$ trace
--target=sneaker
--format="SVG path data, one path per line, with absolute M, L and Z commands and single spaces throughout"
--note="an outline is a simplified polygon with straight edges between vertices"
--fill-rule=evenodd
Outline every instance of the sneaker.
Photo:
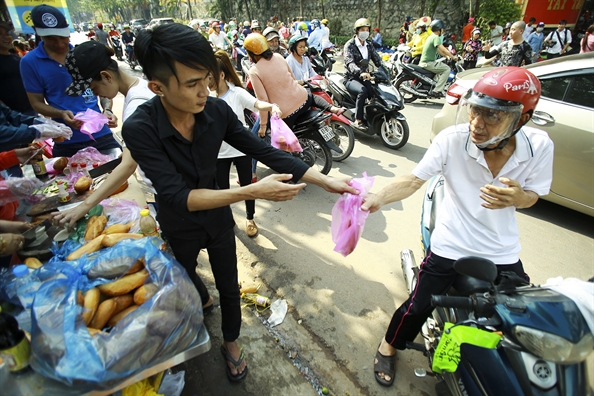
M 362 122 L 354 121 L 356 122 L 351 122 L 351 126 L 361 131 L 365 131 L 369 128 Z
M 443 98 L 445 97 L 444 93 L 440 92 L 433 92 L 431 96 L 434 98 L 439 99 Z

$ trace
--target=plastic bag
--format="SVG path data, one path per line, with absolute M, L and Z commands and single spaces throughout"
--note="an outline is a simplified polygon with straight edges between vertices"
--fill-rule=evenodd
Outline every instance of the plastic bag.
M 88 109 L 84 112 L 78 112 L 74 117 L 75 120 L 83 121 L 83 125 L 81 126 L 80 131 L 95 140 L 92 134 L 98 132 L 109 122 L 109 118 L 103 114 L 102 114 L 91 109 Z
M 298 139 L 290 128 L 286 124 L 286 123 L 275 114 L 273 114 L 270 121 L 271 125 L 271 145 L 275 148 L 285 151 L 290 152 L 302 152 L 303 150 L 299 143 Z
M 140 217 L 140 212 L 143 208 L 140 207 L 136 201 L 110 198 L 101 201 L 104 210 L 103 214 L 108 217 L 108 221 L 107 226 L 110 226 L 114 224 L 125 224 L 132 223 L 131 228 L 129 232 L 136 233 L 140 231 L 139 223 Z
M 185 371 L 182 370 L 174 374 L 165 375 L 162 381 L 161 385 L 158 392 L 166 396 L 180 396 L 184 388 L 185 384 Z
M 20 199 L 32 197 L 34 192 L 42 186 L 44 185 L 40 180 L 34 177 L 12 177 L 5 180 L 0 180 L 0 205 L 4 205 L 10 202 L 16 201 Z
M 43 141 L 47 139 L 51 139 L 63 137 L 67 140 L 71 139 L 73 133 L 71 128 L 66 125 L 52 120 L 44 117 L 39 117 L 35 119 L 35 123 L 31 127 L 39 131 L 39 136 L 34 140 L 39 141 Z
M 51 259 L 44 269 L 64 275 L 64 277 L 43 283 L 37 292 L 32 308 L 31 357 L 30 363 L 34 370 L 43 375 L 73 386 L 91 385 L 96 389 L 109 389 L 129 377 L 155 364 L 186 350 L 195 340 L 201 328 L 203 319 L 199 295 L 184 269 L 169 255 L 159 250 L 162 240 L 154 237 L 135 240 L 125 240 L 110 248 L 85 256 L 78 260 L 64 262 L 59 259 L 66 251 Z M 122 268 L 121 276 L 138 258 L 144 258 L 149 276 L 146 282 L 156 284 L 159 289 L 153 297 L 123 319 L 106 334 L 90 335 L 82 317 L 82 308 L 76 303 L 78 290 L 86 291 L 92 287 L 111 281 L 102 277 L 91 278 L 89 273 L 98 266 L 114 265 Z M 127 267 L 121 265 L 128 263 Z
M 343 193 L 339 198 L 332 210 L 332 219 L 331 228 L 333 241 L 336 245 L 334 251 L 341 253 L 345 257 L 354 250 L 363 231 L 365 222 L 369 212 L 361 210 L 361 206 L 364 198 L 370 190 L 374 182 L 374 177 L 368 177 L 366 172 L 363 172 L 363 178 L 355 178 L 351 180 L 350 185 L 359 191 L 359 195 L 347 193 Z
M 151 379 L 146 378 L 123 389 L 122 392 L 122 396 L 165 396 L 167 395 L 157 393 L 153 385 L 150 380 Z

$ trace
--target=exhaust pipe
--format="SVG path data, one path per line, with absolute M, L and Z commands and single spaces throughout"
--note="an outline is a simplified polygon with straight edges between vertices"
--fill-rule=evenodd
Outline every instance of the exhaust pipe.
M 415 260 L 413 251 L 409 249 L 404 249 L 401 253 L 401 265 L 404 278 L 407 288 L 409 296 L 416 286 L 418 269 Z
M 422 97 L 427 97 L 427 95 L 416 90 L 409 86 L 404 86 L 402 85 L 398 88 L 400 89 L 417 96 Z

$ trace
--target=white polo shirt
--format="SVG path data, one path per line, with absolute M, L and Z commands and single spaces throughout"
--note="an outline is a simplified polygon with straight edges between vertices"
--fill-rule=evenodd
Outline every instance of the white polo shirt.
M 425 181 L 435 175 L 442 174 L 446 180 L 444 201 L 437 218 L 436 226 L 431 237 L 431 251 L 438 255 L 453 260 L 466 256 L 477 256 L 486 258 L 497 264 L 515 264 L 519 259 L 520 246 L 518 229 L 515 213 L 515 206 L 502 209 L 488 209 L 481 206 L 484 201 L 480 197 L 480 188 L 491 183 L 499 187 L 507 187 L 497 180 L 502 176 L 517 181 L 523 189 L 535 192 L 540 196 L 548 194 L 552 180 L 553 150 L 553 143 L 545 132 L 529 127 L 523 127 L 516 135 L 516 149 L 498 175 L 492 176 L 482 152 L 471 142 L 468 124 L 447 128 L 437 135 L 421 161 L 412 172 L 415 176 Z

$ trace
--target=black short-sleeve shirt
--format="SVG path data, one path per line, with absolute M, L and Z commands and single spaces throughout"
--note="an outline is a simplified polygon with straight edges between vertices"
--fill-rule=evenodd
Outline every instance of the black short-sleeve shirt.
M 157 201 L 159 206 L 158 219 L 162 229 L 167 234 L 172 234 L 179 238 L 191 239 L 196 235 L 205 231 L 212 237 L 225 230 L 234 226 L 233 217 L 229 206 L 208 210 L 190 212 L 187 207 L 187 201 L 190 191 L 194 189 L 217 189 L 215 174 L 218 153 L 223 140 L 244 153 L 262 162 L 274 170 L 294 175 L 293 181 L 298 181 L 309 168 L 306 164 L 287 153 L 273 148 L 245 129 L 232 110 L 224 101 L 209 97 L 203 111 L 195 115 L 195 124 L 192 143 L 184 138 L 170 123 L 160 98 L 156 96 L 139 107 L 123 124 L 122 135 L 134 159 L 152 182 L 157 194 Z

